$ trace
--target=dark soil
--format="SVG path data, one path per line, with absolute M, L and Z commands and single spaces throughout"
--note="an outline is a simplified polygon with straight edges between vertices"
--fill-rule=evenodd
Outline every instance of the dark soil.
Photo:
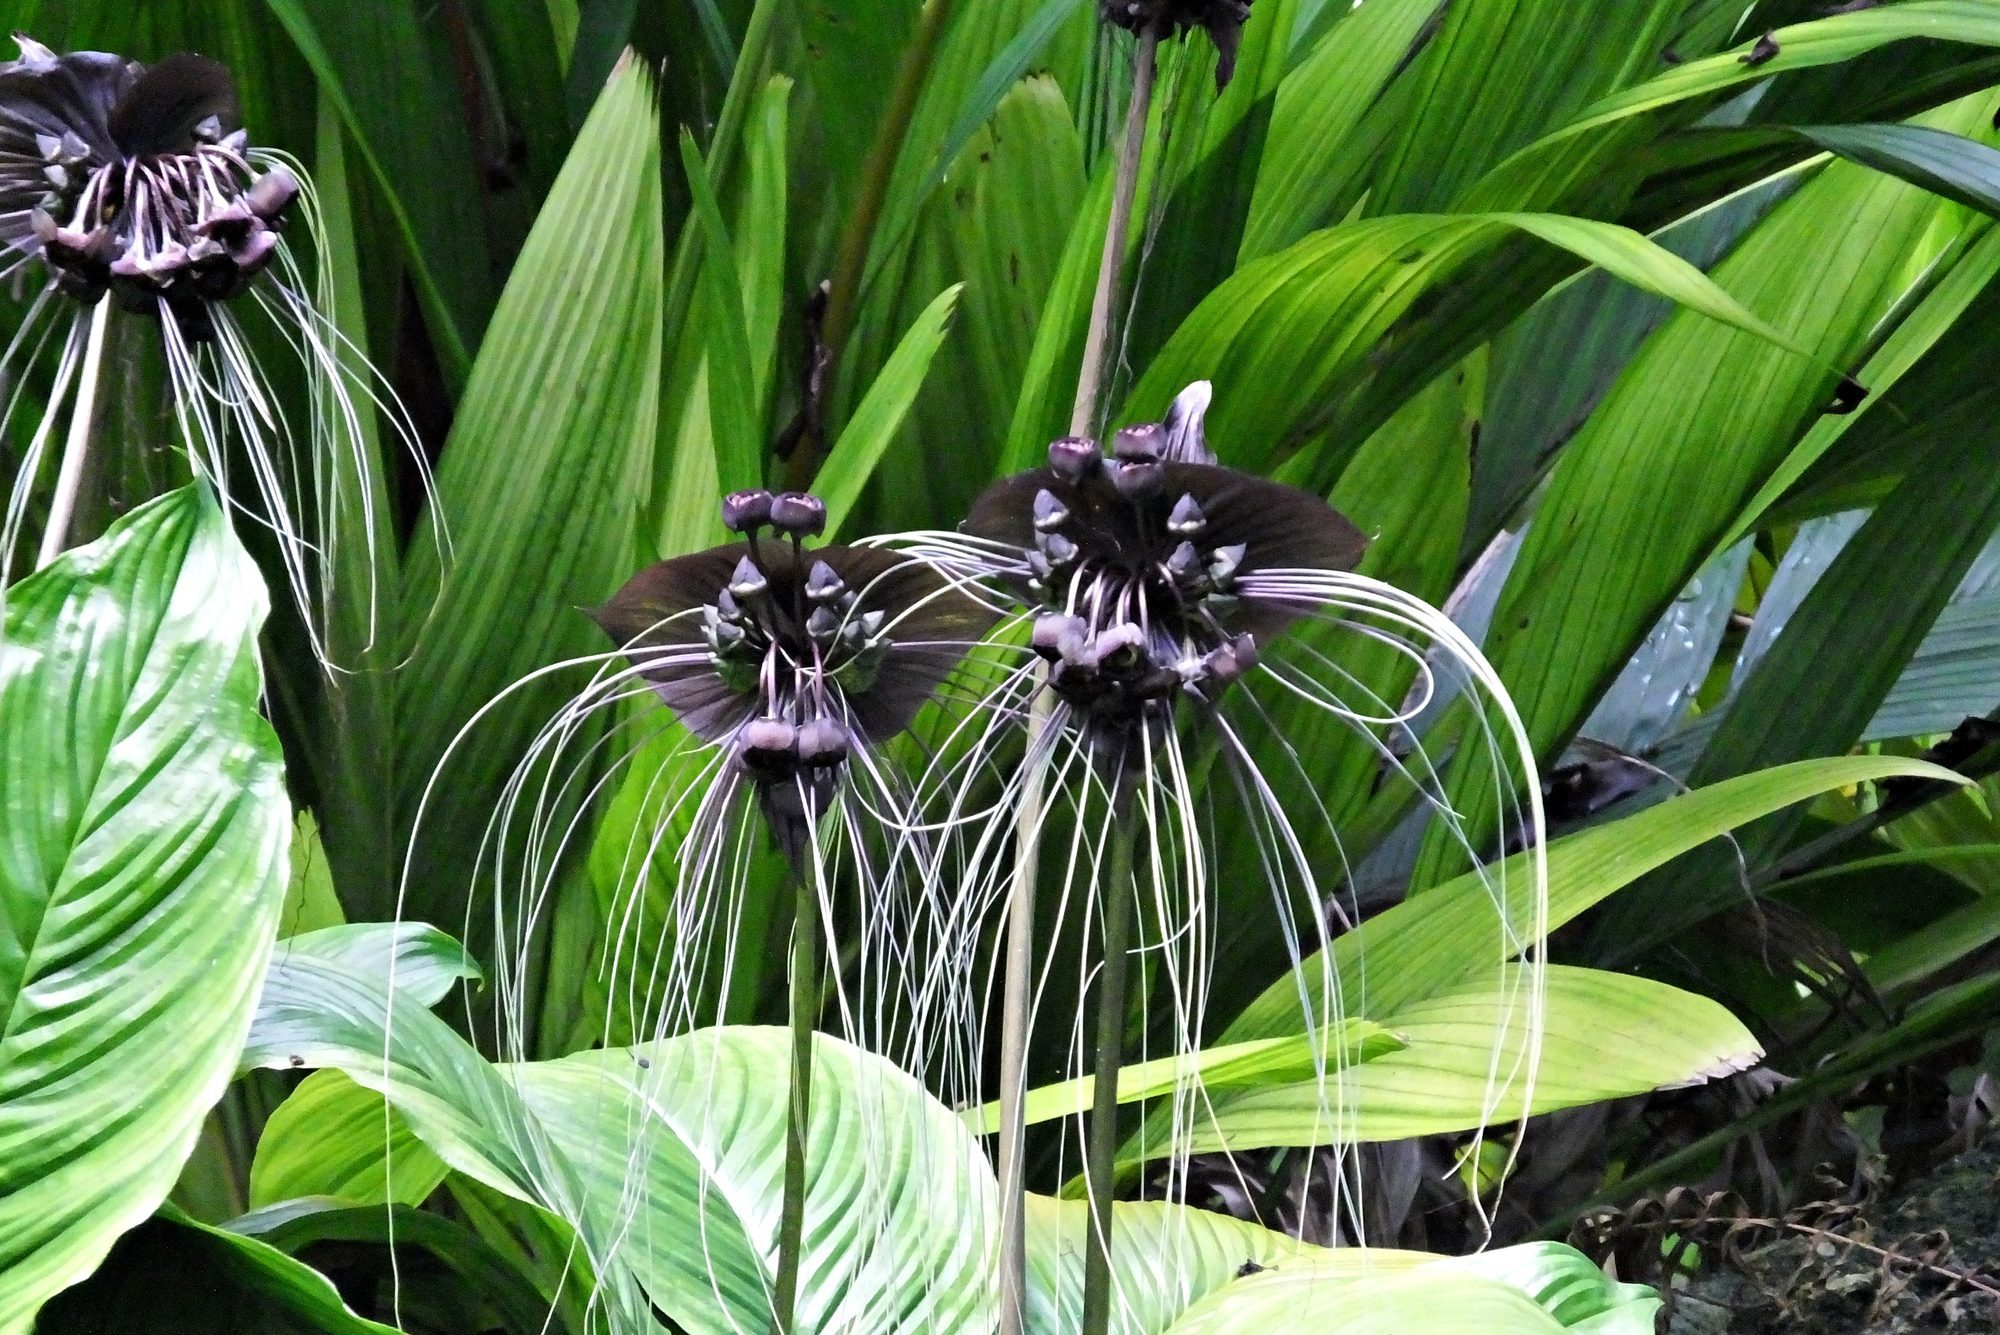
M 1841 1222 L 1837 1236 L 1792 1236 L 1769 1244 L 1677 1289 L 1669 1327 L 1673 1335 L 1909 1335 L 1949 1332 L 1957 1335 L 2000 1332 L 2000 1139 L 1992 1136 L 1983 1145 L 1892 1194 L 1857 1219 Z M 1985 1290 L 1940 1272 L 1969 1273 L 1982 1278 Z

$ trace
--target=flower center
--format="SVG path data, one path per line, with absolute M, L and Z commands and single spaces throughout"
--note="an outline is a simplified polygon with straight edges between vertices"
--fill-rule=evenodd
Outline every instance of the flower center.
M 191 148 L 103 160 L 73 133 L 36 136 L 50 190 L 31 215 L 31 225 L 62 291 L 90 303 L 109 290 L 127 310 L 156 311 L 163 300 L 189 338 L 199 341 L 214 335 L 206 304 L 238 296 L 273 259 L 284 217 L 300 191 L 297 180 L 282 166 L 260 174 L 248 159 L 244 132 L 222 133 L 219 120 L 211 115 L 193 127 Z
M 1255 639 L 1226 629 L 1245 545 L 1217 541 L 1195 496 L 1167 491 L 1162 428 L 1155 426 L 1120 431 L 1108 460 L 1090 440 L 1060 440 L 1049 451 L 1055 485 L 1039 490 L 1034 503 L 1035 550 L 1029 554 L 1032 590 L 1044 608 L 1034 624 L 1033 647 L 1050 665 L 1050 687 L 1070 705 L 1103 722 L 1129 726 L 1165 713 L 1182 694 L 1211 703 L 1257 661 Z

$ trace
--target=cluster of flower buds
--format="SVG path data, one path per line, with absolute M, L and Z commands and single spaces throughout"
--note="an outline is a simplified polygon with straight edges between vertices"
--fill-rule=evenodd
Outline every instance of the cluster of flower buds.
M 1204 508 L 1191 492 L 1170 490 L 1168 483 L 1186 461 L 1174 458 L 1168 425 L 1148 424 L 1118 431 L 1109 458 L 1092 441 L 1068 437 L 1050 446 L 1050 485 L 1037 489 L 1032 502 L 1035 548 L 1027 554 L 1031 590 L 1046 609 L 1033 625 L 1033 649 L 1050 664 L 1052 688 L 1067 702 L 1097 718 L 1133 722 L 1169 708 L 1184 693 L 1212 702 L 1257 662 L 1255 636 L 1224 630 L 1234 600 L 1233 583 L 1248 548 L 1242 543 L 1215 541 Z
M 1217 72 L 1218 88 L 1226 86 L 1232 76 L 1243 27 L 1249 17 L 1252 0 L 1100 0 L 1100 14 L 1105 23 L 1140 33 L 1151 30 L 1163 38 L 1198 27 L 1206 29 L 1222 57 Z
M 885 632 L 887 611 L 861 609 L 858 595 L 829 561 L 811 558 L 798 545 L 825 530 L 825 504 L 812 495 L 755 490 L 729 494 L 722 506 L 725 526 L 750 540 L 725 585 L 701 611 L 703 631 L 718 677 L 731 691 L 762 697 L 765 715 L 747 721 L 736 735 L 736 758 L 745 771 L 765 782 L 786 782 L 840 765 L 851 751 L 850 726 L 829 711 L 848 693 L 862 694 L 873 684 L 892 646 Z M 758 538 L 768 528 L 793 545 L 764 548 Z
M 22 59 L 5 67 L 17 86 L 33 90 L 35 77 L 76 83 L 95 94 L 86 104 L 109 107 L 101 122 L 64 123 L 45 114 L 31 118 L 44 193 L 26 212 L 30 235 L 62 292 L 89 304 L 109 293 L 126 309 L 157 314 L 163 305 L 191 341 L 214 337 L 210 304 L 236 297 L 271 263 L 279 247 L 279 231 L 301 188 L 295 176 L 282 166 L 260 173 L 250 165 L 246 132 L 233 127 L 234 89 L 224 68 L 200 56 L 178 55 L 151 67 L 90 53 L 58 57 L 47 48 L 21 37 Z M 26 107 L 44 113 L 54 93 L 43 90 Z M 188 106 L 224 108 L 188 119 Z

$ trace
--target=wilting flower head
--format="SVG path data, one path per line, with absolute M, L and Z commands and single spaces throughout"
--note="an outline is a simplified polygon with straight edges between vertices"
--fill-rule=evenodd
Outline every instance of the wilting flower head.
M 240 294 L 271 262 L 279 246 L 278 230 L 299 193 L 299 181 L 284 164 L 252 163 L 230 74 L 218 61 L 182 53 L 150 66 L 96 51 L 61 55 L 21 35 L 19 60 L 0 64 L 0 241 L 13 253 L 41 258 L 62 292 L 90 305 L 108 290 L 126 310 L 171 315 L 190 342 L 214 338 L 210 307 Z
M 723 502 L 725 523 L 745 540 L 655 564 L 639 573 L 595 616 L 688 731 L 725 749 L 732 769 L 755 785 L 768 817 L 789 847 L 827 799 L 850 755 L 904 731 L 968 646 L 994 618 L 930 567 L 887 551 L 840 546 L 806 549 L 805 540 L 824 529 L 825 506 L 807 494 L 734 493 Z
M 19 59 L 0 64 L 0 276 L 41 275 L 19 333 L 0 357 L 0 377 L 13 383 L 43 351 L 54 347 L 53 389 L 15 482 L 0 540 L 0 584 L 4 579 L 57 422 L 91 404 L 108 345 L 103 324 L 116 311 L 156 326 L 177 425 L 193 468 L 239 506 L 252 500 L 229 488 L 232 460 L 247 460 L 253 478 L 255 520 L 273 534 L 293 592 L 322 659 L 339 533 L 380 536 L 387 520 L 374 509 L 372 437 L 377 411 L 429 482 L 407 413 L 332 321 L 330 273 L 307 280 L 282 232 L 295 215 L 315 237 L 314 253 L 326 260 L 311 183 L 294 159 L 249 142 L 229 70 L 211 58 L 182 52 L 149 65 L 102 51 L 60 54 L 18 33 Z M 299 359 L 310 400 L 289 417 L 259 356 L 280 347 Z M 364 632 L 372 648 L 376 611 L 371 542 Z M 257 320 L 274 327 L 266 339 L 247 336 Z M 0 405 L 3 431 L 18 395 Z M 49 321 L 67 325 L 66 336 L 50 337 Z
M 1205 28 L 1221 56 L 1217 72 L 1218 87 L 1226 86 L 1232 78 L 1243 27 L 1249 17 L 1252 0 L 1100 0 L 1100 11 L 1104 21 L 1138 33 L 1151 29 L 1163 38 L 1197 27 Z

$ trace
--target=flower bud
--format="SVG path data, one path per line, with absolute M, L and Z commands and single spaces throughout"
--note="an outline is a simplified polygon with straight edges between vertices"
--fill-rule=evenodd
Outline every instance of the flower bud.
M 1076 483 L 1094 472 L 1102 464 L 1102 455 L 1096 442 L 1085 437 L 1067 437 L 1051 443 L 1048 450 L 1050 468 L 1059 478 Z
M 734 492 L 724 497 L 721 507 L 723 524 L 732 533 L 745 534 L 753 532 L 770 522 L 773 498 L 769 491 L 760 488 Z
M 769 523 L 779 532 L 796 539 L 817 536 L 824 531 L 826 520 L 826 507 L 820 499 L 809 494 L 797 492 L 780 493 L 772 499 Z

